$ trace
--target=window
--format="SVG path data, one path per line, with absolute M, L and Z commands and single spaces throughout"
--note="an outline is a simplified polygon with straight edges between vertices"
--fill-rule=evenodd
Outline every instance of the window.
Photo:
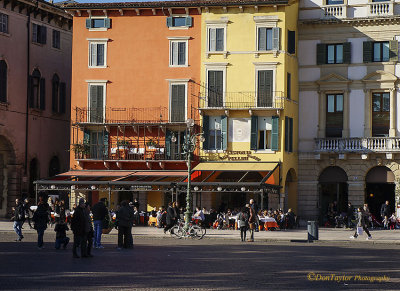
M 326 3 L 326 5 L 337 5 L 344 4 L 344 0 L 327 0 Z
M 219 116 L 210 116 L 209 138 L 208 150 L 221 150 L 222 148 L 222 130 L 221 117 Z
M 293 152 L 293 118 L 285 117 L 285 151 L 288 152 Z
M 380 92 L 378 93 L 373 93 L 372 96 L 372 136 L 388 136 L 389 131 L 390 117 L 390 94 L 387 92 Z
M 7 102 L 7 73 L 8 69 L 7 64 L 4 60 L 0 60 L 0 102 Z
M 29 83 L 30 89 L 29 104 L 30 108 L 34 108 L 38 109 L 45 110 L 45 79 L 41 78 L 41 74 L 39 70 L 35 69 L 29 79 L 30 79 Z
M 261 150 L 270 149 L 271 149 L 272 123 L 272 118 L 270 117 L 258 117 L 258 145 L 257 149 Z
M 225 49 L 225 35 L 224 28 L 208 28 L 208 51 L 213 52 L 224 51 Z
M 8 15 L 6 14 L 0 13 L 0 32 L 8 34 Z
M 389 61 L 389 42 L 374 42 L 373 47 L 373 61 L 376 62 L 382 62 Z
M 52 47 L 55 48 L 60 49 L 60 31 L 54 30 L 53 31 Z
M 106 55 L 107 45 L 106 47 L 107 42 L 105 41 L 100 42 L 98 41 L 89 41 L 89 67 L 100 67 L 105 68 L 106 66 Z
M 258 50 L 262 50 L 260 51 L 267 50 L 272 50 L 272 28 L 260 27 L 258 29 Z
M 291 99 L 291 74 L 289 73 L 287 73 L 287 98 L 290 99 Z
M 106 30 L 109 28 L 111 28 L 111 19 L 107 18 L 90 18 L 86 19 L 86 27 L 87 29 L 100 30 Z
M 171 17 L 167 17 L 167 27 L 171 28 L 172 27 L 184 27 L 182 28 L 190 27 L 192 26 L 192 22 L 193 20 L 191 16 L 169 16 Z
M 207 99 L 208 99 L 207 103 L 208 107 L 222 107 L 223 105 L 223 71 L 222 71 L 211 70 L 207 71 L 207 84 L 208 88 L 207 93 Z
M 90 147 L 90 158 L 93 159 L 103 159 L 103 155 L 105 152 L 105 136 L 102 131 L 90 131 L 89 145 Z M 108 139 L 108 134 L 107 137 Z
M 326 137 L 342 137 L 343 123 L 343 94 L 326 94 L 327 101 L 326 112 Z
M 104 122 L 105 108 L 105 95 L 105 84 L 99 84 L 95 83 L 93 84 L 89 84 L 89 113 L 88 111 L 89 122 L 94 123 L 102 123 Z
M 32 24 L 32 41 L 35 43 L 42 44 L 46 44 L 47 40 L 47 28 L 44 26 L 39 25 L 35 24 Z
M 327 64 L 336 64 L 343 63 L 343 44 L 331 44 L 327 45 Z
M 171 41 L 170 44 L 170 66 L 187 66 L 187 41 Z
M 273 71 L 271 70 L 258 70 L 257 73 L 257 107 L 272 107 L 273 105 Z
M 52 109 L 53 113 L 65 113 L 66 107 L 66 84 L 61 82 L 61 84 L 57 74 L 55 74 L 52 79 Z
M 317 44 L 317 65 L 326 64 L 338 64 L 347 63 L 347 64 L 351 63 L 351 43 L 342 43 L 338 44 Z
M 296 35 L 295 31 L 292 31 L 288 30 L 288 53 L 291 54 L 295 54 L 296 52 Z
M 251 127 L 250 150 L 270 150 L 277 151 L 279 143 L 279 117 L 277 116 L 268 117 L 264 117 L 253 115 L 251 118 Z
M 186 119 L 186 84 L 171 84 L 170 91 L 171 89 L 170 95 L 171 93 L 170 106 L 170 118 L 171 122 L 184 122 Z

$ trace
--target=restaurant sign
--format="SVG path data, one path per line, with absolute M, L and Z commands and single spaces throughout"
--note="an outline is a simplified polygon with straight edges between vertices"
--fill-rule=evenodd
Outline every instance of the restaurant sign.
M 221 160 L 236 161 L 247 161 L 251 159 L 258 161 L 262 161 L 261 160 L 259 157 L 252 155 L 252 152 L 250 151 L 223 151 L 223 156 L 219 155 L 219 159 Z

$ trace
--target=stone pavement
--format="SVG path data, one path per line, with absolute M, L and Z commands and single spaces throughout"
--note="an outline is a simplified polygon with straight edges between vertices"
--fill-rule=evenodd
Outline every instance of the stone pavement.
M 265 231 L 255 232 L 255 241 L 274 242 L 290 242 L 303 241 L 307 239 L 307 231 L 304 227 L 299 229 L 289 230 Z M 369 241 L 366 241 L 366 235 L 358 236 L 357 242 L 374 243 L 400 244 L 400 230 L 383 230 L 377 229 L 375 230 L 370 230 L 373 239 Z M 319 242 L 346 242 L 354 241 L 349 237 L 354 234 L 354 230 L 338 228 L 319 228 Z M 155 227 L 140 226 L 138 227 L 133 227 L 132 232 L 135 237 L 162 239 L 170 236 L 163 233 L 163 230 Z M 205 239 L 219 239 L 240 240 L 240 232 L 237 230 L 221 230 L 207 229 Z M 0 232 L 13 232 L 13 222 L 5 220 L 0 220 Z M 28 224 L 24 224 L 23 233 L 33 233 L 36 231 L 29 229 Z M 117 230 L 113 229 L 110 234 L 105 236 L 117 236 Z

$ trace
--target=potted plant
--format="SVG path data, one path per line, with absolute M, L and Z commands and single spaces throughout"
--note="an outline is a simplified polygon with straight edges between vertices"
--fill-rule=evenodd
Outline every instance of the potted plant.
M 74 144 L 72 144 L 72 151 L 74 151 L 77 158 L 85 158 L 90 152 L 90 146 L 88 142 L 89 141 L 84 140 L 83 142 L 79 142 Z
M 154 148 L 158 147 L 158 143 L 152 139 L 148 139 L 150 140 L 146 142 L 146 146 L 150 149 L 156 149 Z
M 122 148 L 129 148 L 130 142 L 126 140 L 118 140 L 117 143 L 117 147 Z

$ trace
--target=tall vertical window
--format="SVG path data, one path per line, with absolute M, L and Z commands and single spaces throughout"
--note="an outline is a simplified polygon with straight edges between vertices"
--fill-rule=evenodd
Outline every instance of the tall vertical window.
M 225 28 L 208 28 L 208 49 L 210 52 L 223 51 L 225 50 Z
M 105 147 L 104 136 L 102 131 L 90 131 L 89 145 L 90 147 L 90 158 L 93 159 L 103 159 L 103 156 Z
M 388 136 L 389 131 L 390 119 L 390 93 L 386 92 L 380 92 L 378 93 L 373 93 L 372 96 L 372 136 Z
M 66 84 L 62 82 L 60 82 L 60 80 L 57 74 L 54 74 L 53 78 L 52 79 L 52 109 L 53 113 L 65 113 L 66 109 Z
M 170 103 L 170 118 L 171 122 L 184 122 L 186 119 L 186 109 L 186 85 L 184 84 L 171 84 L 170 91 L 171 96 Z
M 105 93 L 105 84 L 89 84 L 89 113 L 88 111 L 89 122 L 94 123 L 102 123 L 104 122 L 105 112 L 105 99 L 104 101 Z
M 327 101 L 326 114 L 326 137 L 342 137 L 343 123 L 343 94 L 326 94 Z
M 327 64 L 338 64 L 343 63 L 343 44 L 331 44 L 327 45 Z
M 222 130 L 221 117 L 219 116 L 210 116 L 209 138 L 209 142 L 208 149 L 211 150 L 221 150 L 222 148 Z
M 9 34 L 8 33 L 8 15 L 6 14 L 0 13 L 0 32 L 5 33 Z
M 273 49 L 272 42 L 272 28 L 263 27 L 259 27 L 258 30 L 258 50 L 263 51 L 267 50 L 271 50 Z
M 101 42 L 95 41 L 90 41 L 89 44 L 89 67 L 102 67 L 102 68 L 106 67 L 106 58 L 107 48 L 106 43 L 105 41 Z
M 291 84 L 291 74 L 289 73 L 287 73 L 287 98 L 290 99 L 291 99 L 291 89 L 292 91 Z
M 35 69 L 29 79 L 30 92 L 29 99 L 29 104 L 30 108 L 34 108 L 38 109 L 45 110 L 45 79 L 41 77 L 41 72 L 37 69 Z
M 288 152 L 293 152 L 293 118 L 287 117 L 285 117 L 285 151 Z
M 389 61 L 390 52 L 389 47 L 389 42 L 374 42 L 373 45 L 373 61 L 376 62 L 384 62 Z
M 0 60 L 0 102 L 7 102 L 7 73 L 8 69 L 7 64 L 4 60 Z
M 271 149 L 272 126 L 272 118 L 270 117 L 258 117 L 258 145 L 257 149 L 262 150 L 267 149 Z
M 35 43 L 42 44 L 46 44 L 47 40 L 47 29 L 45 26 L 34 24 L 32 24 L 32 41 Z
M 295 54 L 296 52 L 296 35 L 295 31 L 288 30 L 288 53 L 291 54 Z
M 272 107 L 273 103 L 273 71 L 271 70 L 258 70 L 257 73 L 257 107 Z
M 53 30 L 52 37 L 52 47 L 55 48 L 60 49 L 60 32 L 61 31 Z
M 219 71 L 209 70 L 207 73 L 207 84 L 208 90 L 207 95 L 208 101 L 207 103 L 208 107 L 222 107 L 223 105 L 223 71 Z
M 187 66 L 187 41 L 171 41 L 170 44 L 170 66 Z

